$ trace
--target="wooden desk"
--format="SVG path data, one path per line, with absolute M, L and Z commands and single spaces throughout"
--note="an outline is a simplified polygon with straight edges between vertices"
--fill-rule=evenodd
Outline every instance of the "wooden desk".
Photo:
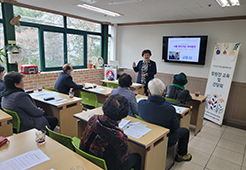
M 89 93 L 92 93 L 97 95 L 98 102 L 101 103 L 105 103 L 106 99 L 111 95 L 111 91 L 114 89 L 111 88 L 99 85 L 96 85 L 98 86 L 94 89 L 86 89 L 84 88 L 81 90 Z M 85 83 L 85 87 L 89 87 L 89 86 L 93 87 L 93 84 L 91 83 Z M 80 96 L 79 91 L 82 91 L 80 90 L 75 90 L 75 96 Z M 95 90 L 100 88 L 104 90 L 96 91 L 98 90 Z
M 137 85 L 133 83 L 131 87 L 129 88 L 133 91 L 138 90 L 138 94 L 139 94 L 143 95 L 144 93 L 144 87 L 145 85 L 144 84 L 138 85 Z M 105 80 L 100 80 L 100 82 L 107 83 L 111 83 L 118 84 L 118 80 L 113 81 Z
M 181 113 L 177 113 L 177 116 L 180 122 L 180 127 L 184 127 L 188 129 L 189 129 L 191 117 L 192 114 L 191 113 L 192 105 L 191 108 L 188 108 L 179 106 L 177 107 L 185 108 L 185 110 Z M 143 98 L 148 99 L 148 97 L 143 95 L 137 95 L 136 98 L 137 99 L 142 97 Z
M 7 137 L 7 136 L 11 136 L 13 133 L 12 124 L 7 122 L 7 121 L 12 119 L 12 116 L 11 116 L 0 109 L 0 136 Z
M 35 141 L 35 136 L 36 138 L 35 132 L 38 130 L 34 129 L 31 129 L 31 130 L 24 132 L 18 134 L 13 136 L 7 137 L 10 142 L 7 143 L 0 147 L 0 162 L 5 161 L 12 158 L 32 150 L 38 148 L 44 152 L 50 159 L 50 160 L 33 167 L 29 169 L 32 170 L 49 170 L 52 168 L 56 170 L 69 170 L 74 166 L 81 166 L 86 170 L 100 170 L 101 168 L 92 163 L 64 146 L 52 139 L 47 136 L 46 137 L 46 143 L 42 145 L 38 145 Z
M 192 99 L 191 101 L 187 101 L 186 104 L 189 105 L 193 106 L 191 120 L 191 124 L 192 124 L 196 126 L 195 130 L 195 134 L 196 136 L 198 132 L 202 129 L 204 116 L 206 102 L 206 98 L 208 97 L 201 95 L 200 94 L 197 98 L 194 93 L 193 95 L 191 92 Z
M 166 157 L 168 139 L 167 134 L 169 133 L 169 129 L 164 128 L 160 126 L 145 122 L 135 118 L 128 116 L 123 119 L 131 120 L 131 122 L 129 123 L 140 122 L 148 126 L 146 127 L 151 129 L 152 130 L 139 139 L 134 138 L 130 136 L 128 136 L 129 153 L 136 153 L 136 152 L 140 154 L 142 158 L 142 164 L 141 169 L 148 170 L 164 170 L 166 162 L 165 163 Z M 84 111 L 80 113 L 74 115 L 74 117 L 78 118 L 80 120 L 78 128 L 80 128 L 80 134 L 78 134 L 78 137 L 80 137 L 82 133 L 86 126 L 91 114 L 97 114 L 101 115 L 103 114 L 102 107 L 100 107 L 95 109 L 87 111 Z
M 77 132 L 76 133 L 77 127 L 77 121 L 74 117 L 73 119 L 73 114 L 78 113 L 82 111 L 82 106 L 79 102 L 83 100 L 80 98 L 75 97 L 71 99 L 69 96 L 61 93 L 45 90 L 43 88 L 42 92 L 49 92 L 51 95 L 53 94 L 55 98 L 60 98 L 65 99 L 67 100 L 63 102 L 53 103 L 49 103 L 53 100 L 47 101 L 44 100 L 43 97 L 37 96 L 36 97 L 35 93 L 30 94 L 35 101 L 36 105 L 39 107 L 43 108 L 48 115 L 51 116 L 58 118 L 58 123 L 60 127 L 60 133 L 66 135 L 73 137 L 76 136 Z M 41 92 L 36 92 L 36 94 L 41 93 Z

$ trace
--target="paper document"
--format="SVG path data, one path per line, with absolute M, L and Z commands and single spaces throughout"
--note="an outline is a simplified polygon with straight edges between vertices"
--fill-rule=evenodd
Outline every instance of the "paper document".
M 120 123 L 119 124 L 119 128 L 123 129 L 131 120 L 128 120 L 122 119 Z
M 104 91 L 106 89 L 100 88 L 96 88 L 92 89 L 88 89 L 91 91 Z
M 137 99 L 137 103 L 140 101 L 145 99 L 146 100 L 145 98 L 141 97 Z
M 47 103 L 54 104 L 67 101 L 67 99 L 59 98 L 54 98 L 56 99 L 47 101 Z
M 39 149 L 38 148 L 33 150 L 32 150 L 23 154 L 10 159 L 0 163 L 0 169 L 3 170 L 25 170 L 35 166 L 51 159 Z
M 146 127 L 148 125 L 145 125 L 139 122 L 135 122 L 137 123 L 131 123 L 127 125 L 124 131 L 125 134 L 135 138 L 138 139 L 145 135 L 146 134 L 150 131 L 151 131 L 151 129 Z
M 176 112 L 177 113 L 181 114 L 186 108 L 176 106 L 172 106 L 175 108 Z
M 142 86 L 142 84 L 138 83 L 132 83 L 132 86 Z
M 43 98 L 48 98 L 58 96 L 58 94 L 46 91 L 42 91 L 44 92 L 36 92 L 31 95 L 33 95 Z

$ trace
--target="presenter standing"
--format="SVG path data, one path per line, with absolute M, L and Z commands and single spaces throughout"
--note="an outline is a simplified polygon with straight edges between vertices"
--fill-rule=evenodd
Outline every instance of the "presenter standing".
M 153 79 L 155 74 L 157 73 L 156 70 L 156 63 L 154 61 L 150 60 L 150 56 L 152 55 L 150 50 L 146 49 L 148 50 L 144 50 L 142 53 L 143 60 L 139 61 L 137 65 L 135 64 L 137 63 L 133 62 L 133 68 L 135 72 L 138 72 L 137 83 L 140 83 L 145 85 L 145 95 L 148 96 L 148 92 L 147 91 L 148 87 L 148 82 L 152 79 Z

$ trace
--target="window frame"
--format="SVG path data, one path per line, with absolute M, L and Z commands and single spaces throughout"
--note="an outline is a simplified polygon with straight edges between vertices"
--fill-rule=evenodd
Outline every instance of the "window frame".
M 64 56 L 64 63 L 67 63 L 68 59 L 67 54 L 67 34 L 72 34 L 76 35 L 83 36 L 83 47 L 84 53 L 83 55 L 84 65 L 77 66 L 73 66 L 74 69 L 82 69 L 87 68 L 87 36 L 90 35 L 96 35 L 101 37 L 102 40 L 103 35 L 102 30 L 101 28 L 101 32 L 95 32 L 80 30 L 69 28 L 67 28 L 67 17 L 63 15 L 63 27 L 54 26 L 41 24 L 37 23 L 32 23 L 24 21 L 20 21 L 21 26 L 32 27 L 37 28 L 38 30 L 39 51 L 40 63 L 40 71 L 44 72 L 49 71 L 55 71 L 60 70 L 63 68 L 61 67 L 46 67 L 45 64 L 45 58 L 44 39 L 44 33 L 45 31 L 52 32 L 63 33 L 63 38 L 64 52 L 63 50 Z M 103 47 L 102 43 L 103 43 L 101 40 L 100 45 L 100 54 L 101 52 Z M 2 19 L 0 19 L 1 23 Z M 102 24 L 101 27 L 102 29 Z

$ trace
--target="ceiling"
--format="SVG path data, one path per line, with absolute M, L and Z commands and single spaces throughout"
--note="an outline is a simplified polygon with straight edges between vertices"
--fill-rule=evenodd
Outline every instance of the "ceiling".
M 155 21 L 178 20 L 186 19 L 209 18 L 219 17 L 234 16 L 239 16 L 246 15 L 246 0 L 240 0 L 241 6 L 237 7 L 227 7 L 223 8 L 219 6 L 216 0 L 144 0 L 139 2 L 135 2 L 122 4 L 109 5 L 110 2 L 127 1 L 130 0 L 17 0 L 17 2 L 34 6 L 48 9 L 71 14 L 103 22 L 120 23 L 144 22 Z M 117 17 L 105 16 L 102 14 L 77 7 L 76 5 L 84 3 L 82 1 L 98 1 L 92 5 L 123 14 L 121 17 Z

